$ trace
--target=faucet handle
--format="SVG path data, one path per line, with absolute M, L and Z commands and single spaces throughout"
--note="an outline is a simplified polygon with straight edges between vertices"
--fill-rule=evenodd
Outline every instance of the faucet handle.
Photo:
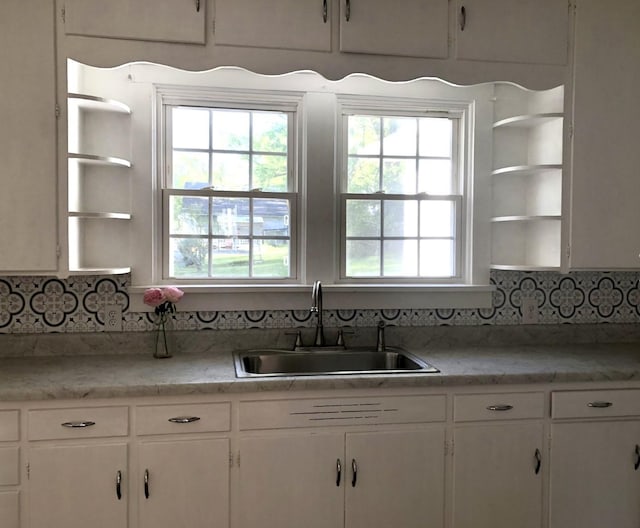
M 294 350 L 298 348 L 304 347 L 303 346 L 302 336 L 300 330 L 296 330 L 298 331 L 286 331 L 285 334 L 290 335 L 296 335 L 295 343 L 294 346 Z
M 355 334 L 355 330 L 348 328 L 350 327 L 343 327 L 338 329 L 338 334 L 337 339 L 336 346 L 340 346 L 344 347 L 345 346 L 344 335 L 347 334 Z

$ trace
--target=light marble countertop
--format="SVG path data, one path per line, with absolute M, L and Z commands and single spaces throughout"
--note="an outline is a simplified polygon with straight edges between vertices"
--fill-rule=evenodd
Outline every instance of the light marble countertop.
M 236 379 L 231 350 L 204 350 L 179 354 L 172 358 L 159 360 L 146 353 L 67 355 L 23 355 L 19 357 L 0 357 L 0 401 L 65 399 L 230 393 L 324 389 L 384 388 L 521 384 L 571 382 L 640 381 L 640 343 L 577 343 L 579 344 L 507 345 L 455 345 L 405 348 L 439 368 L 441 373 L 427 374 L 310 376 L 251 379 Z

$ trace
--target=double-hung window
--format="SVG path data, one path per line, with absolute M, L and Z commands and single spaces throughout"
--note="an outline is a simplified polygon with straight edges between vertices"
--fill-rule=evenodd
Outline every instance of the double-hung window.
M 276 282 L 293 280 L 297 275 L 297 144 L 297 100 L 263 96 L 258 101 L 231 95 L 197 99 L 193 97 L 163 94 L 162 98 L 164 142 L 163 215 L 163 276 L 167 279 L 188 280 L 192 282 Z
M 340 187 L 341 235 L 341 275 L 344 280 L 376 282 L 454 282 L 463 275 L 463 253 L 465 196 L 462 165 L 463 139 L 461 128 L 464 113 L 455 111 L 426 111 L 403 106 L 380 108 L 343 104 L 342 109 L 342 163 Z

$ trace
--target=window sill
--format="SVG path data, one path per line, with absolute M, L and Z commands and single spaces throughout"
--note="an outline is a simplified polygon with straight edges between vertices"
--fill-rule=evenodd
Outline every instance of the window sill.
M 486 285 L 351 285 L 323 284 L 324 308 L 329 309 L 388 309 L 411 308 L 415 309 L 436 308 L 491 308 L 494 286 Z M 311 305 L 311 285 L 297 285 L 259 286 L 255 285 L 239 286 L 181 286 L 179 286 L 186 294 L 180 302 L 180 311 L 238 311 L 261 310 L 308 310 Z M 150 311 L 149 307 L 144 304 L 142 298 L 146 287 L 130 287 L 130 310 L 139 312 Z

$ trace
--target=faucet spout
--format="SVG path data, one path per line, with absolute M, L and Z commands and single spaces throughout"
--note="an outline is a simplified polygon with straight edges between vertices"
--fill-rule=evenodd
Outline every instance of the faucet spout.
M 313 285 L 312 294 L 312 305 L 310 311 L 317 315 L 316 326 L 316 330 L 314 342 L 314 346 L 325 346 L 325 340 L 323 328 L 323 311 L 322 288 L 320 280 L 316 280 Z

